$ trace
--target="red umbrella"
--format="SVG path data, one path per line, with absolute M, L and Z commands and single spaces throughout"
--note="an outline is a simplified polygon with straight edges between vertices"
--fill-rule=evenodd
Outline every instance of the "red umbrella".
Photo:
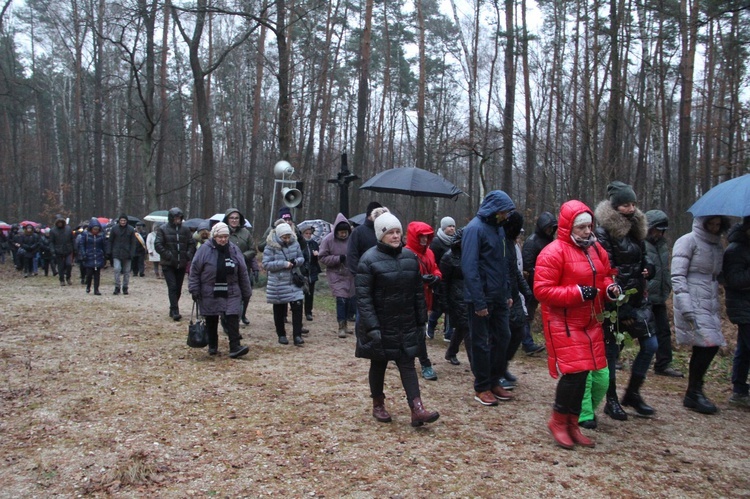
M 41 224 L 40 223 L 26 220 L 19 223 L 20 227 L 23 227 L 27 225 L 31 225 L 36 228 L 37 227 L 41 226 Z
M 106 226 L 110 221 L 110 219 L 106 217 L 97 217 L 97 220 L 103 225 L 101 226 Z

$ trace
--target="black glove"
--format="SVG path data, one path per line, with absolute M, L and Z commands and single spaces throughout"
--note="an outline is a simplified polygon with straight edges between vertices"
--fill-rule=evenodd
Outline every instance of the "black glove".
M 193 301 L 199 301 L 201 296 L 199 293 L 192 293 L 191 295 L 193 299 Z
M 372 341 L 377 343 L 381 342 L 381 331 L 377 329 L 375 329 L 370 331 L 366 334 L 371 338 Z
M 429 286 L 433 285 L 439 281 L 440 279 L 439 277 L 433 274 L 427 274 L 420 276 L 422 277 L 422 281 L 428 285 Z
M 346 260 L 346 255 L 340 255 L 340 264 L 344 264 Z
M 289 259 L 288 262 L 292 264 L 292 268 L 294 268 L 297 264 L 296 265 L 296 260 L 294 259 Z
M 598 289 L 591 286 L 586 286 L 578 285 L 581 293 L 584 300 L 593 300 L 597 297 Z

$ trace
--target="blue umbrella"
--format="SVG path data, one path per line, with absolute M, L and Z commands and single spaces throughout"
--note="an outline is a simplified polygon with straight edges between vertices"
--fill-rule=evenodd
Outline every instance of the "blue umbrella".
M 687 211 L 696 217 L 701 216 L 708 216 L 719 215 L 741 217 L 750 215 L 750 173 L 745 175 L 723 182 L 710 189 L 693 204 Z

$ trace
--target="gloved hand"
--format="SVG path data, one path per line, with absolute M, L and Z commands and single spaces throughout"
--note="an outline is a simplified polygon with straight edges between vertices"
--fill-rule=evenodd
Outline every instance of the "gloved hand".
M 371 339 L 374 342 L 379 343 L 381 340 L 381 331 L 377 329 L 376 329 L 369 331 L 367 334 Z
M 591 286 L 586 286 L 578 285 L 579 289 L 584 300 L 593 300 L 597 297 L 598 289 Z
M 340 264 L 344 264 L 346 260 L 346 255 L 341 255 L 339 256 L 340 260 Z
M 200 295 L 199 293 L 193 293 L 191 294 L 193 301 L 199 301 L 201 296 Z
M 438 282 L 440 279 L 439 277 L 433 274 L 426 274 L 421 276 L 423 282 L 430 286 Z

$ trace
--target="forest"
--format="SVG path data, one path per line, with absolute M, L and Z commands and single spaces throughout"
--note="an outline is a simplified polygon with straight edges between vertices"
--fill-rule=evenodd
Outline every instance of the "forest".
M 289 160 L 304 194 L 298 209 L 302 217 L 333 220 L 340 207 L 336 179 L 346 152 L 349 172 L 361 179 L 350 184 L 351 217 L 375 197 L 404 217 L 433 223 L 449 213 L 460 223 L 470 218 L 487 190 L 504 189 L 532 225 L 540 211 L 555 211 L 564 200 L 578 198 L 592 206 L 605 196 L 606 185 L 615 178 L 634 185 L 642 209 L 664 209 L 684 231 L 691 221 L 685 210 L 712 185 L 748 172 L 750 6 L 746 0 L 416 0 L 402 3 L 385 0 L 2 0 L 0 28 L 0 219 L 10 222 L 32 218 L 49 224 L 56 212 L 71 217 L 72 223 L 94 216 L 114 217 L 122 211 L 141 217 L 154 210 L 180 206 L 188 218 L 207 217 L 234 205 L 260 228 L 275 214 L 273 164 Z M 377 194 L 357 189 L 361 182 L 388 168 L 414 166 L 440 174 L 465 192 L 455 200 Z

